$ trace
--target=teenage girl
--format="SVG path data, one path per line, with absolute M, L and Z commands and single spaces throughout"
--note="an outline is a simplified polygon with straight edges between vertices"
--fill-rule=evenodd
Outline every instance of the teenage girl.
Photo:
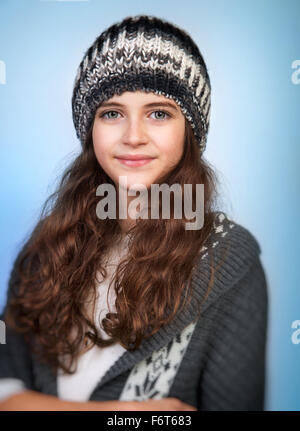
M 217 180 L 213 170 L 203 156 L 206 145 L 210 114 L 210 80 L 204 60 L 197 46 L 185 31 L 166 21 L 152 16 L 129 17 L 105 30 L 86 52 L 79 66 L 75 81 L 72 100 L 73 121 L 83 149 L 65 172 L 58 189 L 46 202 L 41 217 L 15 262 L 10 280 L 6 305 L 2 318 L 7 326 L 6 344 L 1 346 L 0 377 L 0 405 L 3 410 L 257 410 L 263 408 L 264 392 L 267 297 L 266 282 L 259 258 L 260 247 L 249 231 L 231 220 L 225 213 L 216 210 Z M 168 217 L 163 217 L 166 195 L 153 196 L 151 185 L 178 186 Z M 186 201 L 198 215 L 203 213 L 202 225 L 194 224 L 184 211 Z M 159 209 L 159 217 L 152 217 L 151 208 Z M 136 217 L 141 209 L 146 217 Z M 138 194 L 144 198 L 135 205 Z M 51 197 L 52 207 L 45 212 Z

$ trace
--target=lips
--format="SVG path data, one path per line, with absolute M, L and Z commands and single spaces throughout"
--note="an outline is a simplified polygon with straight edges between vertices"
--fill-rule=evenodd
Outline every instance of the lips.
M 136 155 L 130 154 L 123 154 L 125 155 L 116 156 L 116 158 L 122 165 L 130 167 L 136 167 L 143 166 L 150 163 L 151 161 L 155 159 L 156 158 L 149 155 L 141 154 L 134 154 Z
M 121 158 L 117 158 L 117 159 L 122 165 L 130 167 L 138 167 L 143 166 L 150 163 L 155 159 L 153 158 L 135 159 L 129 159 Z
M 134 155 L 126 155 L 128 154 L 124 155 L 116 156 L 116 158 L 124 160 L 140 160 L 153 159 L 154 157 L 147 155 L 140 154 Z

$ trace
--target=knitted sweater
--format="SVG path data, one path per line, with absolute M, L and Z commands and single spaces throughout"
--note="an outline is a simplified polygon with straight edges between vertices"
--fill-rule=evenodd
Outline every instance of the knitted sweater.
M 256 239 L 247 229 L 233 221 L 223 212 L 217 212 L 212 233 L 212 247 L 214 254 L 214 284 L 202 305 L 200 316 L 197 316 L 198 304 L 206 295 L 211 273 L 211 261 L 205 247 L 197 262 L 192 280 L 194 298 L 184 312 L 178 313 L 171 323 L 162 327 L 157 333 L 143 341 L 138 349 L 132 352 L 126 350 L 108 368 L 100 379 L 95 378 L 94 387 L 87 400 L 101 401 L 112 400 L 144 400 L 152 398 L 176 397 L 200 410 L 263 410 L 265 390 L 265 362 L 268 308 L 268 292 L 266 278 L 259 256 L 261 249 Z M 54 375 L 48 366 L 39 362 L 29 350 L 22 337 L 6 327 L 6 344 L 0 345 L 0 378 L 13 378 L 23 382 L 26 388 L 48 394 L 58 396 L 58 375 Z M 17 275 L 13 269 L 10 280 L 11 288 Z

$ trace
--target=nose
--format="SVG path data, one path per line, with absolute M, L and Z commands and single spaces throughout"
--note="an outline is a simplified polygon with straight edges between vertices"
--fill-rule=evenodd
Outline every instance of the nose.
M 126 123 L 125 128 L 123 136 L 123 143 L 128 145 L 137 146 L 142 144 L 146 144 L 148 141 L 146 130 L 142 120 L 138 117 L 130 117 Z

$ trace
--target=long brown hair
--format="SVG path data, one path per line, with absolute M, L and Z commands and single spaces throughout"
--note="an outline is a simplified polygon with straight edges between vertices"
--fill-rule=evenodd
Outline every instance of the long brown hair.
M 71 369 L 81 353 L 89 349 L 95 344 L 103 348 L 119 342 L 126 350 L 136 350 L 144 337 L 148 338 L 173 319 L 176 313 L 191 300 L 192 294 L 191 278 L 193 269 L 202 247 L 208 239 L 213 226 L 215 206 L 217 201 L 217 177 L 214 170 L 201 155 L 190 124 L 186 120 L 184 150 L 181 161 L 160 181 L 169 184 L 188 184 L 204 184 L 204 226 L 197 230 L 186 230 L 184 219 L 137 219 L 135 225 L 129 230 L 128 252 L 118 264 L 113 281 L 110 286 L 114 285 L 116 296 L 116 313 L 108 313 L 102 321 L 103 328 L 110 338 L 102 339 L 94 320 L 86 310 L 85 305 L 89 297 L 95 308 L 95 299 L 100 280 L 96 278 L 101 274 L 104 279 L 107 275 L 104 263 L 104 257 L 121 236 L 122 232 L 117 219 L 100 220 L 96 214 L 96 206 L 99 201 L 96 190 L 100 184 L 113 182 L 99 165 L 94 153 L 91 127 L 81 153 L 66 169 L 56 190 L 44 203 L 39 219 L 15 265 L 18 276 L 17 284 L 13 288 L 5 309 L 6 324 L 24 335 L 34 352 L 38 354 L 40 360 L 47 363 L 56 371 L 59 367 L 71 375 L 77 369 Z M 69 356 L 69 362 L 63 361 L 61 355 Z M 48 202 L 54 203 L 47 211 Z M 182 301 L 183 292 L 188 301 Z M 87 337 L 90 343 L 86 346 Z M 208 290 L 213 285 L 209 283 Z

